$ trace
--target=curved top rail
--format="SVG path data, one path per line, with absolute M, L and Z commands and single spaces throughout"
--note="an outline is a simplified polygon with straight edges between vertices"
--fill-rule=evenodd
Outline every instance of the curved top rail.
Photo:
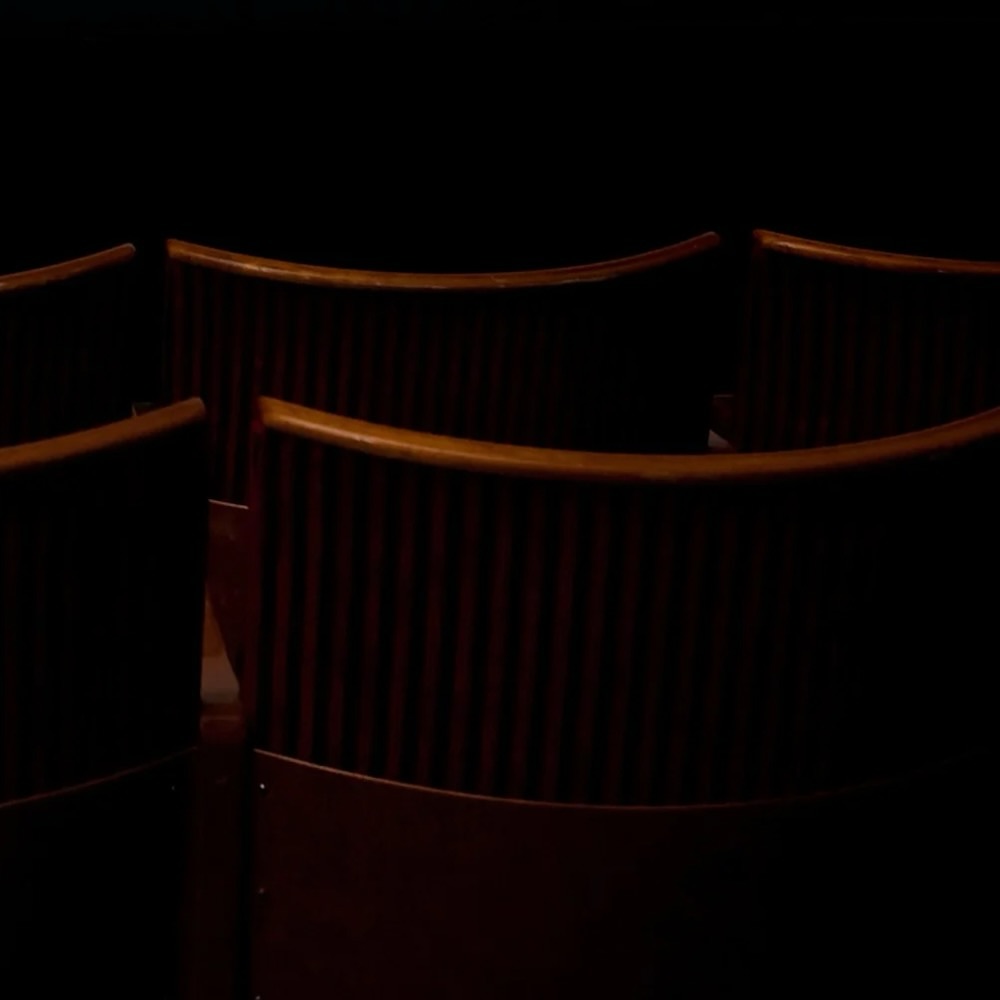
M 923 273 L 1000 276 L 1000 262 L 966 260 L 917 256 L 845 246 L 797 237 L 764 230 L 754 230 L 753 235 L 753 248 L 837 264 L 908 273 Z
M 127 262 L 135 257 L 135 247 L 131 244 L 123 244 L 102 251 L 54 264 L 4 275 L 0 275 L 0 293 L 24 290 L 62 281 Z
M 770 481 L 813 477 L 901 464 L 913 460 L 937 456 L 990 440 L 1000 440 L 1000 407 L 947 424 L 892 437 L 824 447 L 779 452 L 658 455 L 582 452 L 521 446 L 455 438 L 385 426 L 327 413 L 264 397 L 259 400 L 260 419 L 264 427 L 322 443 L 379 456 L 430 465 L 512 476 L 600 482 L 645 482 L 684 485 Z
M 206 408 L 200 399 L 192 398 L 139 416 L 53 438 L 0 448 L 0 479 L 5 475 L 58 462 L 125 447 L 204 420 Z
M 383 272 L 293 263 L 225 251 L 176 240 L 167 240 L 168 259 L 244 276 L 311 285 L 361 290 L 460 291 L 490 291 L 549 287 L 568 284 L 601 282 L 646 271 L 705 252 L 720 245 L 720 237 L 712 231 L 684 241 L 635 255 L 594 263 L 545 269 L 501 272 L 453 273 Z

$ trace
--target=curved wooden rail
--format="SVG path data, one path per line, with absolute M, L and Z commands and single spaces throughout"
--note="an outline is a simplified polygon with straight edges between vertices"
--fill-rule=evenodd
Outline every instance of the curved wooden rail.
M 522 271 L 467 273 L 388 272 L 302 264 L 242 254 L 172 239 L 167 241 L 167 259 L 244 276 L 284 282 L 353 290 L 444 291 L 469 291 L 482 292 L 543 288 L 571 284 L 602 282 L 645 272 L 718 247 L 721 241 L 717 234 L 709 232 L 669 246 L 622 258 L 587 264 Z
M 83 459 L 88 456 L 132 447 L 179 429 L 202 424 L 205 418 L 205 407 L 200 399 L 189 399 L 170 406 L 151 410 L 141 416 L 44 440 L 10 446 L 0 449 L 0 474 L 21 472 L 30 468 L 73 459 Z
M 259 401 L 259 415 L 264 427 L 320 443 L 386 458 L 485 473 L 598 482 L 640 482 L 683 485 L 805 478 L 886 467 L 995 441 L 1000 434 L 1000 408 L 946 424 L 893 437 L 847 444 L 780 452 L 683 455 L 614 454 L 528 447 L 469 440 L 391 427 L 331 414 L 263 396 Z
M 916 274 L 951 274 L 1000 276 L 1000 262 L 931 257 L 882 251 L 874 249 L 852 247 L 763 230 L 754 230 L 752 238 L 754 248 L 772 252 L 787 254 L 823 262 Z
M 135 256 L 135 247 L 131 244 L 122 244 L 111 248 L 54 264 L 17 272 L 0 275 L 0 293 L 20 291 L 38 288 L 130 262 Z

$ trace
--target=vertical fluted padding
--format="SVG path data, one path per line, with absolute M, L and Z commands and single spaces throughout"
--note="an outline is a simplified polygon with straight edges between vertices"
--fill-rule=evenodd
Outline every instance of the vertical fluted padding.
M 1000 402 L 1000 265 L 887 255 L 759 233 L 755 236 L 736 404 L 736 443 L 741 450 L 773 450 L 841 443 L 903 433 L 977 413 Z

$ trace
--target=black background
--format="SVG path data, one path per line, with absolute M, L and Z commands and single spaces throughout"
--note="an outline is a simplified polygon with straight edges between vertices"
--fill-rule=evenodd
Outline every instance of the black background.
M 918 18 L 890 8 L 811 5 L 809 16 L 785 17 L 768 8 L 718 4 L 661 11 L 653 3 L 505 3 L 216 0 L 156 0 L 137 21 L 124 0 L 0 0 L 0 70 L 5 120 L 0 158 L 0 269 L 32 266 L 128 239 L 151 267 L 167 235 L 292 259 L 375 267 L 441 269 L 523 267 L 621 254 L 714 228 L 738 246 L 754 225 L 882 248 L 955 256 L 998 257 L 996 126 L 998 24 L 949 9 L 948 16 Z

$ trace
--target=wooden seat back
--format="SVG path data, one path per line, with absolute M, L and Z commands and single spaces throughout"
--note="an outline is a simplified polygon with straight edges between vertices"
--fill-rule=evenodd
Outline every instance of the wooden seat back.
M 256 519 L 245 689 L 258 748 L 364 774 L 482 794 L 577 802 L 662 803 L 729 801 L 817 791 L 899 772 L 979 744 L 984 737 L 987 676 L 980 651 L 990 645 L 998 537 L 994 467 L 1000 446 L 1000 411 L 885 441 L 767 455 L 642 456 L 571 452 L 472 442 L 370 424 L 263 399 L 251 514 Z
M 348 1000 L 405 995 L 492 1000 L 613 996 L 630 1000 L 667 996 L 716 1000 L 756 989 L 781 998 L 845 995 L 861 980 L 874 988 L 974 992 L 989 960 L 988 932 L 978 910 L 992 898 L 991 852 L 997 825 L 984 790 L 991 768 L 966 760 L 883 785 L 821 796 L 729 806 L 652 808 L 556 806 L 442 792 L 365 778 L 257 752 L 255 762 L 253 892 L 250 925 L 250 993 L 297 1000 L 331 994 Z

